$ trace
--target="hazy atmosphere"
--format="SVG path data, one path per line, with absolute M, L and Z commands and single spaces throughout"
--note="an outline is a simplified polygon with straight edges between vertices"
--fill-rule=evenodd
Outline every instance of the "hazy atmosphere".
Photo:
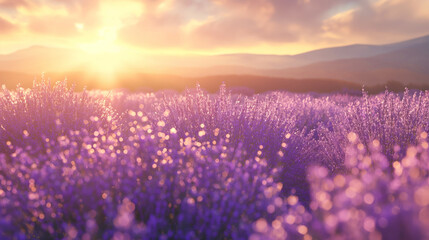
M 174 79 L 182 79 L 191 86 L 197 82 L 206 82 L 203 77 L 223 76 L 233 85 L 239 82 L 236 75 L 247 75 L 276 78 L 290 79 L 319 79 L 351 82 L 360 85 L 385 84 L 388 80 L 408 84 L 424 85 L 429 76 L 427 58 L 429 37 L 420 38 L 429 34 L 429 2 L 424 0 L 363 0 L 359 1 L 329 0 L 269 0 L 223 1 L 180 0 L 148 1 L 140 0 L 110 1 L 0 0 L 0 9 L 0 82 L 9 85 L 14 81 L 39 77 L 42 72 L 55 80 L 68 79 L 82 85 L 105 88 L 120 87 L 139 89 L 144 87 L 143 80 L 147 80 L 146 88 L 161 89 Z M 403 61 L 411 56 L 415 56 L 412 67 Z M 347 59 L 340 67 L 335 61 Z M 181 85 L 173 89 L 184 90 L 185 84 Z M 154 81 L 165 82 L 160 85 L 149 83 Z
M 93 240 L 132 240 L 136 239 L 189 240 L 382 240 L 429 240 L 429 0 L 80 0 L 0 0 L 0 239 Z

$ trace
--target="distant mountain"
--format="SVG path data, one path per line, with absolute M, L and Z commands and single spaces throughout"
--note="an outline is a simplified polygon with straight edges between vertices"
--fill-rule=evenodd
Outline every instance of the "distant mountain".
M 417 39 L 420 41 L 411 41 L 389 46 L 393 51 L 377 55 L 371 57 L 343 59 L 330 61 L 319 62 L 296 68 L 288 68 L 281 70 L 275 70 L 267 71 L 267 75 L 300 78 L 306 77 L 315 78 L 334 78 L 364 84 L 378 84 L 390 81 L 396 81 L 404 83 L 429 84 L 429 37 Z
M 374 59 L 378 60 L 395 67 L 400 68 L 404 68 L 421 73 L 425 74 L 429 74 L 429 38 L 428 41 L 419 43 L 414 45 L 410 46 L 394 51 L 381 55 L 375 56 Z
M 295 67 L 304 65 L 310 63 L 304 59 L 303 60 L 295 58 L 293 55 L 273 55 L 251 54 L 225 54 L 223 55 L 211 56 L 210 58 L 220 63 L 224 66 L 228 65 L 242 67 L 249 67 L 259 69 L 274 68 Z
M 307 52 L 295 55 L 269 55 L 247 54 L 232 54 L 218 55 L 219 60 L 223 60 L 223 66 L 230 62 L 230 65 L 248 66 L 249 67 L 272 69 L 279 68 L 285 68 L 298 67 L 322 61 L 330 61 L 342 59 L 365 58 L 387 53 L 413 46 L 421 44 L 427 44 L 429 41 L 429 35 L 396 43 L 381 45 L 370 45 L 358 44 L 336 47 L 320 49 Z
M 252 64 L 259 62 L 259 68 L 252 67 L 248 67 L 241 65 L 220 65 L 197 69 L 189 69 L 183 68 L 173 70 L 184 76 L 195 76 L 193 77 L 228 74 L 247 74 L 286 78 L 295 78 L 338 79 L 360 84 L 371 85 L 381 84 L 391 81 L 395 81 L 408 84 L 429 84 L 429 36 L 422 37 L 402 42 L 384 45 L 354 45 L 332 48 L 322 49 L 292 56 L 282 56 L 260 55 L 243 54 L 221 55 L 239 62 L 250 62 Z M 282 64 L 284 60 L 283 68 L 279 68 Z M 269 62 L 273 64 L 264 64 Z
M 211 92 L 218 92 L 220 84 L 224 83 L 235 92 L 239 92 L 245 94 L 250 94 L 256 92 L 261 92 L 283 90 L 294 92 L 316 92 L 320 93 L 339 92 L 347 91 L 350 93 L 360 94 L 361 85 L 344 81 L 327 79 L 296 79 L 246 75 L 219 75 L 203 77 L 182 77 L 174 75 L 140 74 L 123 73 L 121 82 L 113 87 L 137 91 L 159 91 L 168 89 L 180 92 L 190 88 L 194 88 L 198 82 L 204 90 Z M 108 86 L 98 84 L 103 81 L 102 76 L 90 75 L 84 72 L 67 72 L 68 79 L 72 79 L 76 90 L 80 91 L 84 88 L 91 89 L 109 89 Z M 0 79 L 0 85 L 4 85 L 9 89 L 15 89 L 17 81 L 21 87 L 27 88 L 32 86 L 35 77 L 29 74 L 12 72 L 4 72 L 0 71 L 0 76 L 4 76 L 7 80 Z M 53 82 L 64 78 L 62 73 L 50 72 L 46 73 Z
M 341 59 L 361 58 L 365 58 L 387 53 L 420 44 L 427 44 L 429 41 L 429 35 L 401 42 L 383 45 L 367 45 L 357 44 L 339 47 L 321 49 L 299 54 L 292 56 L 296 59 L 304 62 L 311 63 L 322 61 L 329 61 Z
M 15 85 L 18 78 L 27 78 L 19 81 L 31 81 L 42 72 L 50 73 L 54 76 L 63 78 L 67 76 L 71 80 L 93 84 L 90 79 L 97 79 L 99 85 L 108 78 L 118 86 L 131 86 L 128 79 L 133 79 L 140 84 L 145 85 L 137 77 L 151 76 L 151 81 L 155 81 L 153 76 L 165 76 L 166 72 L 171 79 L 187 82 L 182 79 L 208 79 L 214 76 L 223 76 L 229 79 L 234 75 L 246 77 L 261 80 L 261 84 L 269 84 L 261 79 L 271 78 L 280 79 L 335 79 L 361 85 L 380 85 L 392 80 L 402 83 L 429 84 L 429 35 L 401 42 L 382 45 L 364 45 L 360 44 L 322 49 L 295 55 L 226 54 L 209 56 L 199 55 L 181 56 L 147 55 L 139 53 L 108 53 L 90 54 L 80 50 L 42 47 L 36 46 L 20 50 L 10 54 L 0 55 L 0 82 Z M 249 87 L 251 81 L 239 81 Z M 278 80 L 269 82 L 278 86 Z M 171 81 L 167 86 L 173 86 Z M 81 81 L 75 78 L 86 79 Z
M 78 50 L 56 48 L 52 48 L 40 46 L 34 46 L 29 48 L 23 49 L 10 54 L 4 55 L 0 55 L 0 70 L 7 71 L 12 71 L 28 73 L 33 73 L 37 72 L 39 73 L 53 70 L 60 71 L 64 71 L 69 70 L 76 66 L 82 52 Z

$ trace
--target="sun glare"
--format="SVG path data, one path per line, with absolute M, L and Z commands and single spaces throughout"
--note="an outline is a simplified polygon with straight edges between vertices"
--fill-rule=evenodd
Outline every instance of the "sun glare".
M 94 54 L 89 54 L 88 57 L 89 59 L 87 67 L 88 72 L 94 76 L 94 80 L 97 80 L 99 86 L 109 88 L 114 87 L 121 73 L 125 72 L 125 65 L 126 59 L 122 54 L 118 53 L 98 53 Z
M 90 53 L 115 53 L 120 52 L 121 48 L 116 41 L 118 31 L 126 25 L 135 24 L 143 13 L 144 6 L 141 2 L 129 1 L 102 1 L 100 7 L 96 14 L 101 23 L 95 35 L 96 39 L 92 42 L 88 42 L 79 44 L 80 48 Z M 75 26 L 78 31 L 83 31 L 85 27 L 83 23 L 76 23 Z
M 87 53 L 82 56 L 84 61 L 84 62 L 88 62 L 86 66 L 88 71 L 95 76 L 98 76 L 101 82 L 97 83 L 106 87 L 113 87 L 116 81 L 117 75 L 122 69 L 124 59 L 121 53 L 121 49 L 119 45 L 115 43 L 116 39 L 116 33 L 117 29 L 113 27 L 105 27 L 100 29 L 98 33 L 99 38 L 98 41 L 92 43 L 82 44 L 79 47 Z
M 82 23 L 75 23 L 75 25 L 76 29 L 80 32 L 83 31 L 84 27 L 84 24 Z
M 118 52 L 120 51 L 120 47 L 116 44 L 116 40 L 117 34 L 116 36 L 117 28 L 115 27 L 102 27 L 98 32 L 98 36 L 100 38 L 96 41 L 92 43 L 86 43 L 80 44 L 80 48 L 85 51 L 89 53 L 107 53 L 105 52 L 111 53 Z
M 96 14 L 101 23 L 98 29 L 93 33 L 94 37 L 93 41 L 78 43 L 79 48 L 86 52 L 83 57 L 89 72 L 99 77 L 104 85 L 114 86 L 118 75 L 125 70 L 127 58 L 124 52 L 124 47 L 119 44 L 117 40 L 118 31 L 126 25 L 133 24 L 137 22 L 139 18 L 143 13 L 144 7 L 142 3 L 134 1 L 121 1 L 120 3 L 116 1 L 102 1 L 100 7 Z M 86 31 L 84 23 L 76 23 L 75 26 L 78 32 L 82 32 Z

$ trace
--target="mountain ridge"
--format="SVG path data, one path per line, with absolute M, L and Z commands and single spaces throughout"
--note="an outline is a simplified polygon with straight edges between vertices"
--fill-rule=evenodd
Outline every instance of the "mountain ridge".
M 335 79 L 362 84 L 382 84 L 392 80 L 404 83 L 424 84 L 429 83 L 429 35 L 404 41 L 381 45 L 355 44 L 330 48 L 325 48 L 294 55 L 238 54 L 229 54 L 205 56 L 198 55 L 174 57 L 168 56 L 148 56 L 135 53 L 121 63 L 122 71 L 127 72 L 155 74 L 168 73 L 186 78 L 193 77 L 207 77 L 215 75 L 247 75 L 286 78 L 293 78 Z M 52 48 L 38 45 L 25 49 L 19 50 L 9 54 L 0 55 L 0 71 L 7 72 L 23 73 L 37 75 L 43 72 L 68 72 L 88 70 L 90 65 L 96 63 L 101 70 L 109 71 L 110 66 L 106 65 L 103 69 L 103 61 L 107 59 L 115 61 L 118 55 L 114 53 L 104 54 L 91 54 L 85 53 L 81 50 L 76 50 L 64 48 Z M 6 80 L 6 75 L 0 73 L 0 80 Z M 116 81 L 120 82 L 123 80 L 120 76 Z

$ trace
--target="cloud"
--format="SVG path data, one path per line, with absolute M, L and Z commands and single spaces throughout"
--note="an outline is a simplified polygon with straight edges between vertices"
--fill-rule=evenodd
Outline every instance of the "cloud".
M 200 1 L 196 0 L 178 0 L 173 3 L 167 2 L 168 9 L 160 12 L 159 7 L 167 1 L 145 1 L 146 12 L 138 24 L 124 28 L 120 35 L 121 40 L 135 44 L 154 44 L 154 46 L 179 46 L 191 48 L 204 48 L 240 46 L 263 42 L 281 43 L 298 41 L 307 34 L 313 34 L 319 31 L 325 12 L 341 2 L 341 0 L 320 0 L 313 2 L 301 0 L 251 0 L 245 1 L 225 0 Z
M 5 33 L 10 32 L 15 29 L 15 26 L 11 23 L 5 19 L 4 19 L 0 17 L 0 33 L 4 34 Z
M 119 40 L 123 42 L 146 47 L 183 47 L 186 43 L 186 37 L 187 33 L 185 29 L 186 25 L 193 21 L 199 21 L 209 17 L 212 13 L 212 9 L 209 1 L 191 0 L 179 0 L 175 1 L 167 0 L 148 0 L 142 2 L 144 6 L 144 12 L 139 19 L 136 20 L 135 23 L 123 27 L 118 34 Z
M 147 49 L 167 49 L 202 50 L 247 48 L 251 49 L 255 46 L 280 46 L 313 45 L 324 46 L 359 42 L 376 43 L 384 41 L 397 41 L 429 33 L 429 1 L 423 0 L 218 0 L 125 0 L 121 1 L 107 0 L 0 0 L 0 23 L 0 31 L 10 31 L 18 26 L 22 31 L 30 36 L 35 34 L 47 38 L 88 43 L 100 41 L 100 31 L 111 31 L 109 41 L 113 44 L 124 44 Z
M 421 0 L 325 0 L 217 0 L 207 1 L 203 4 L 196 0 L 179 0 L 170 5 L 167 11 L 160 12 L 155 8 L 164 1 L 153 1 L 149 8 L 151 14 L 145 14 L 138 24 L 124 29 L 119 36 L 121 40 L 137 45 L 141 44 L 157 47 L 177 47 L 205 49 L 251 46 L 260 43 L 276 45 L 301 42 L 313 44 L 347 44 L 361 41 L 371 43 L 398 41 L 429 33 L 427 29 L 429 22 L 429 2 Z M 200 10 L 191 9 L 198 3 Z
M 429 1 L 411 0 L 379 0 L 370 2 L 355 9 L 340 13 L 324 21 L 323 26 L 325 33 L 325 37 L 336 39 L 342 41 L 345 39 L 352 39 L 356 42 L 378 43 L 398 41 L 405 39 L 423 35 L 429 33 L 428 29 L 429 23 Z
M 98 4 L 98 0 L 72 0 L 68 1 L 56 0 L 0 0 L 0 13 L 7 15 L 15 21 L 23 25 L 29 25 L 31 29 L 35 25 L 49 23 L 59 25 L 55 21 L 55 19 L 61 23 L 65 23 L 67 26 L 66 20 L 74 21 L 77 19 L 84 21 L 91 19 L 97 19 L 93 17 L 97 12 Z M 62 34 L 61 29 L 58 29 L 61 35 Z M 41 27 L 42 30 L 45 27 Z
M 6 8 L 10 8 L 13 9 L 18 7 L 19 6 L 27 6 L 28 4 L 26 0 L 0 0 L 0 7 L 6 9 Z

